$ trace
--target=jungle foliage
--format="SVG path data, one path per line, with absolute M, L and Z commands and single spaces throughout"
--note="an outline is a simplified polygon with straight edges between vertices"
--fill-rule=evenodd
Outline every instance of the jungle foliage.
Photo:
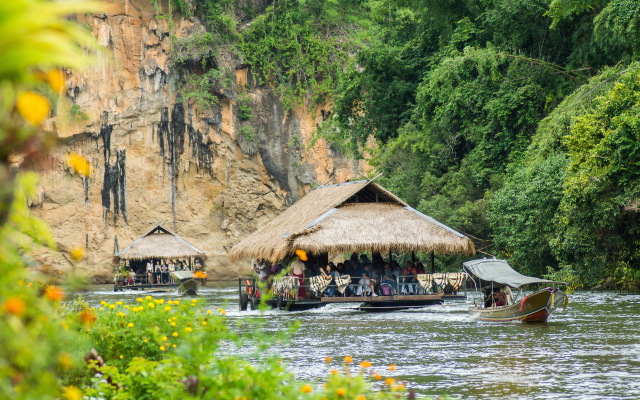
M 633 142 L 635 71 L 640 43 L 640 3 L 634 0 L 328 0 L 276 0 L 242 8 L 230 1 L 201 0 L 192 2 L 194 13 L 202 19 L 214 39 L 196 49 L 177 47 L 182 55 L 207 54 L 213 44 L 229 43 L 250 67 L 258 85 L 274 87 L 288 107 L 298 102 L 332 102 L 332 116 L 320 127 L 318 135 L 354 157 L 366 157 L 383 175 L 380 182 L 423 212 L 477 239 L 477 247 L 489 254 L 511 259 L 520 270 L 535 275 L 548 274 L 592 287 L 610 277 L 618 284 L 632 289 L 640 279 L 640 265 L 636 251 L 638 215 Z

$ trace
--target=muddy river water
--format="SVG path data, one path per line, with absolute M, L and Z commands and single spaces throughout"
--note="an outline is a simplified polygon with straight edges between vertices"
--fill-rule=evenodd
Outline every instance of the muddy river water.
M 640 295 L 622 294 L 611 292 L 578 292 L 570 295 L 570 303 L 566 311 L 558 310 L 546 324 L 496 323 L 475 321 L 465 313 L 472 300 L 451 302 L 418 310 L 382 313 L 367 313 L 357 310 L 354 304 L 336 304 L 305 312 L 267 311 L 238 311 L 238 295 L 237 282 L 215 282 L 203 287 L 199 296 L 205 300 L 210 308 L 224 307 L 230 319 L 263 320 L 266 331 L 275 333 L 298 321 L 301 325 L 289 342 L 275 349 L 296 376 L 308 381 L 322 379 L 334 365 L 324 363 L 327 355 L 339 361 L 348 354 L 357 362 L 368 360 L 384 374 L 403 381 L 423 399 L 439 395 L 451 398 L 478 399 L 640 399 Z M 90 302 L 134 299 L 142 294 L 137 292 L 112 292 L 112 286 L 95 286 L 82 295 Z M 160 298 L 175 298 L 176 294 L 170 292 L 151 294 Z M 390 364 L 397 365 L 396 371 L 387 371 Z

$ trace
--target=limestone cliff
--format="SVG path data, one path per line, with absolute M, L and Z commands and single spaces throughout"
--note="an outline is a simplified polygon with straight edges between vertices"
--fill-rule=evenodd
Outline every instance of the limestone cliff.
M 172 22 L 158 18 L 150 0 L 105 0 L 105 13 L 78 16 L 78 21 L 94 33 L 101 47 L 94 67 L 81 72 L 67 72 L 67 92 L 48 128 L 61 137 L 61 144 L 52 155 L 50 169 L 43 173 L 43 199 L 33 210 L 51 226 L 63 255 L 76 246 L 86 248 L 87 258 L 79 266 L 97 280 L 107 280 L 111 274 L 114 247 L 124 248 L 156 222 L 160 222 L 206 252 L 209 276 L 218 279 L 234 277 L 247 270 L 248 264 L 230 265 L 226 253 L 236 242 L 277 215 L 309 189 L 312 182 L 343 181 L 358 174 L 366 166 L 343 158 L 321 140 L 307 150 L 313 131 L 323 114 L 322 106 L 312 111 L 300 106 L 291 111 L 285 110 L 279 98 L 268 88 L 255 84 L 248 69 L 237 56 L 223 49 L 218 50 L 216 62 L 235 74 L 226 90 L 216 92 L 219 100 L 213 107 L 204 108 L 182 98 L 184 73 L 170 63 L 171 33 L 180 38 L 205 30 L 195 16 L 187 19 L 174 15 Z M 65 166 L 65 156 L 70 152 L 80 153 L 90 160 L 93 170 L 89 180 L 76 175 Z M 252 111 L 249 120 L 239 119 L 237 101 L 240 94 L 250 101 Z M 46 260 L 58 269 L 68 268 L 70 264 L 59 258 Z

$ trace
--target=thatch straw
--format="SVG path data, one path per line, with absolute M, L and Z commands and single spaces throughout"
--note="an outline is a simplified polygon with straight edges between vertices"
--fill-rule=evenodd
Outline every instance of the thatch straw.
M 168 259 L 176 259 L 194 257 L 205 259 L 205 253 L 187 242 L 179 236 L 158 225 L 146 234 L 139 238 L 121 252 L 116 254 L 116 258 L 123 260 Z
M 322 187 L 313 190 L 268 224 L 253 233 L 232 248 L 229 255 L 231 260 L 256 258 L 270 260 L 275 262 L 295 252 L 298 248 L 316 253 L 330 253 L 360 251 L 413 251 L 417 250 L 453 253 L 474 254 L 473 244 L 469 239 L 432 219 L 411 209 L 400 199 L 372 181 L 359 181 Z M 386 203 L 377 203 L 378 200 Z
M 334 212 L 312 227 L 297 233 L 289 238 L 289 248 L 302 249 L 316 254 L 325 253 L 342 253 L 372 251 L 384 254 L 390 252 L 433 251 L 444 254 L 460 253 L 475 254 L 473 242 L 463 235 L 410 208 L 393 203 L 351 203 L 342 205 Z

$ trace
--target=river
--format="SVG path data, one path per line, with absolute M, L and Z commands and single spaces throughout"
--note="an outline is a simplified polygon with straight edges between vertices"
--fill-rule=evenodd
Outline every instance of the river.
M 295 321 L 302 323 L 289 342 L 276 349 L 295 375 L 307 381 L 320 380 L 348 354 L 357 363 L 367 359 L 384 375 L 403 381 L 423 399 L 441 395 L 451 398 L 487 399 L 640 399 L 640 295 L 621 294 L 612 292 L 578 292 L 570 295 L 570 303 L 566 311 L 556 311 L 547 324 L 495 323 L 472 320 L 465 312 L 472 300 L 451 302 L 418 310 L 383 313 L 365 313 L 354 309 L 354 305 L 332 305 L 306 312 L 265 311 L 237 311 L 237 282 L 215 282 L 203 287 L 199 297 L 206 299 L 211 309 L 225 308 L 230 319 L 266 319 L 265 329 L 272 332 L 281 331 Z M 82 296 L 94 305 L 100 301 L 131 300 L 140 296 L 139 292 L 112 292 L 112 286 L 94 286 Z M 174 293 L 154 293 L 159 298 L 175 298 Z M 324 362 L 327 355 L 335 359 L 333 363 Z M 394 372 L 386 368 L 391 364 L 398 366 Z

